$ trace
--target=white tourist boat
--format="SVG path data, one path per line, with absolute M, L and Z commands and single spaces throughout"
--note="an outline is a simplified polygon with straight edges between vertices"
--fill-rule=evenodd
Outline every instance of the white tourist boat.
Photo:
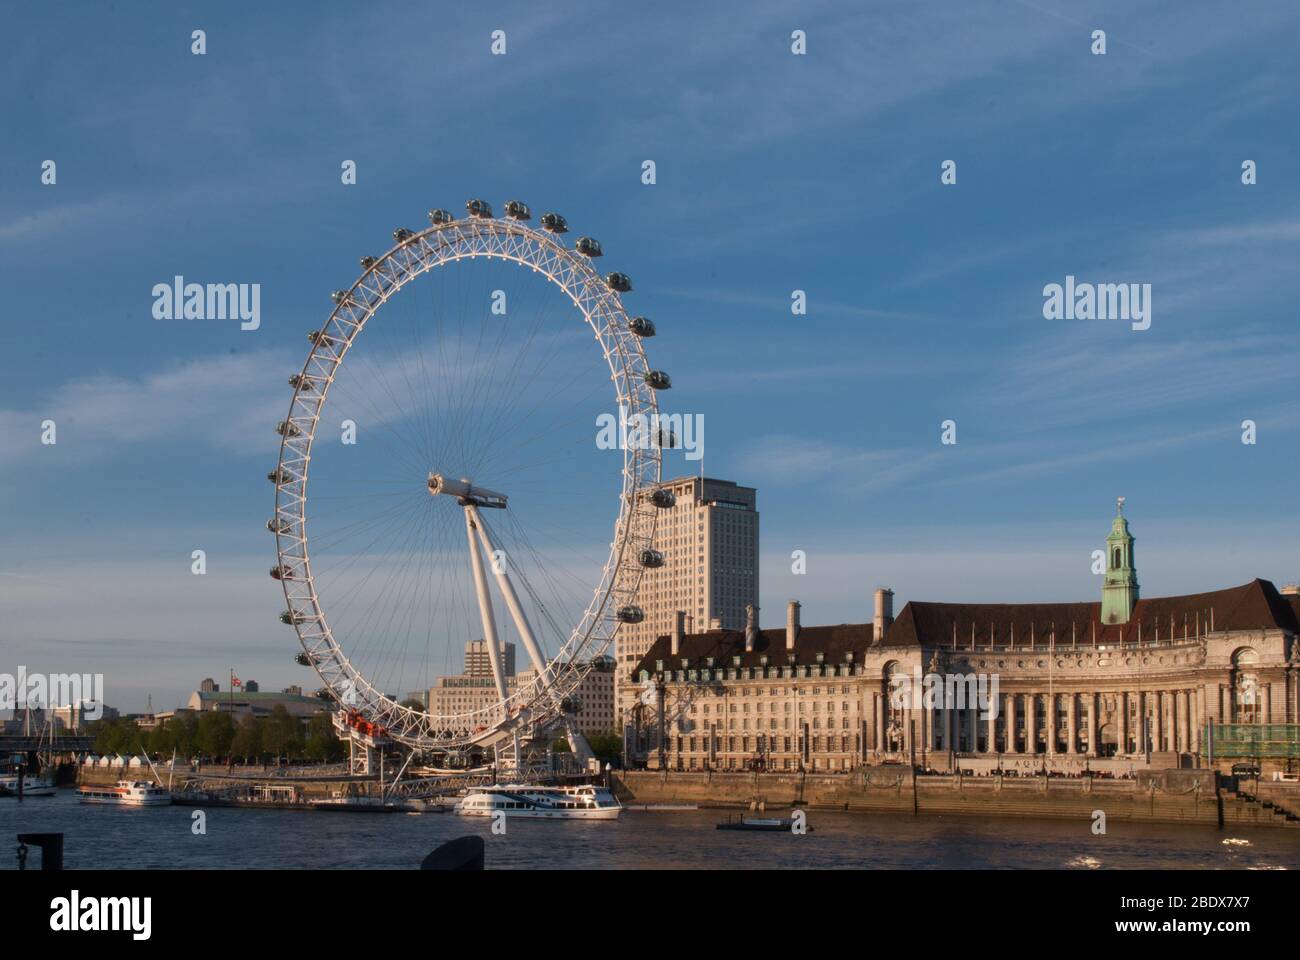
M 22 793 L 24 797 L 51 796 L 56 793 L 56 785 L 51 777 L 26 775 L 23 778 Z M 12 773 L 0 774 L 0 795 L 18 795 L 18 776 Z
M 453 810 L 461 816 L 491 817 L 501 813 L 508 817 L 547 819 L 612 820 L 618 818 L 623 806 L 607 789 L 591 785 L 558 787 L 509 784 L 470 788 Z
M 166 789 L 149 781 L 118 780 L 114 786 L 100 785 L 93 786 L 83 785 L 77 789 L 81 803 L 93 803 L 132 806 L 154 806 L 171 804 L 172 800 L 171 793 Z

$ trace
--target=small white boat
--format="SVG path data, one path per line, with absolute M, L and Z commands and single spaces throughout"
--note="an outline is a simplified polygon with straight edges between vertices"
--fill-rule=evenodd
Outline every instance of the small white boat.
M 57 789 L 52 778 L 28 775 L 23 777 L 22 793 L 24 797 L 35 796 L 51 796 L 55 794 Z M 5 774 L 0 776 L 0 795 L 18 795 L 18 778 L 16 774 Z
M 114 786 L 83 786 L 78 788 L 79 802 L 133 806 L 154 806 L 171 804 L 172 798 L 168 790 L 150 781 L 141 781 L 119 780 Z
M 618 800 L 606 789 L 591 785 L 557 787 L 508 784 L 471 788 L 455 807 L 454 812 L 462 816 L 492 817 L 500 813 L 507 817 L 546 819 L 600 820 L 616 820 L 623 809 Z

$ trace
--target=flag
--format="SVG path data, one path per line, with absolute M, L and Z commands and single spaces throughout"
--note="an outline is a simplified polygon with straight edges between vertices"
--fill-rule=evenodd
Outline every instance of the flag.
M 231 679 L 231 684 L 232 688 L 240 688 L 242 684 L 241 683 L 240 679 L 232 674 Z

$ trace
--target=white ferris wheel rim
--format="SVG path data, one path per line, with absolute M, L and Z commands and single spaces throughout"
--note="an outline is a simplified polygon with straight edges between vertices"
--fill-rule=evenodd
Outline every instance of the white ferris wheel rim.
M 643 571 L 639 552 L 652 546 L 657 510 L 642 493 L 661 483 L 662 455 L 657 445 L 624 444 L 620 504 L 609 554 L 592 599 L 542 677 L 510 694 L 504 701 L 464 714 L 435 715 L 402 705 L 373 685 L 354 665 L 330 629 L 312 574 L 306 519 L 308 469 L 315 432 L 334 375 L 355 340 L 380 308 L 406 285 L 429 271 L 466 259 L 485 258 L 511 262 L 543 275 L 567 296 L 593 332 L 609 366 L 618 411 L 631 422 L 658 414 L 656 391 L 646 382 L 650 370 L 640 337 L 632 332 L 619 295 L 592 266 L 589 258 L 566 247 L 553 236 L 510 218 L 466 217 L 439 223 L 404 237 L 382 256 L 374 259 L 338 301 L 298 375 L 284 427 L 274 480 L 277 571 L 287 606 L 285 616 L 296 632 L 304 655 L 335 699 L 388 738 L 421 750 L 455 749 L 493 741 L 524 724 L 536 729 L 557 718 L 564 705 L 615 638 L 619 623 L 616 611 L 633 604 Z

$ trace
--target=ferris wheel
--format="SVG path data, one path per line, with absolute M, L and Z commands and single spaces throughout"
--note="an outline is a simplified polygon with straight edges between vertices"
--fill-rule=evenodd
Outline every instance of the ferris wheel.
M 546 212 L 535 229 L 527 205 L 510 200 L 499 218 L 483 200 L 470 200 L 462 217 L 435 208 L 425 230 L 398 229 L 386 254 L 361 258 L 362 273 L 349 288 L 333 293 L 334 309 L 322 327 L 309 333 L 310 351 L 297 375 L 287 417 L 277 427 L 281 442 L 274 483 L 277 562 L 270 575 L 282 585 L 286 608 L 279 619 L 295 629 L 301 646 L 298 662 L 312 667 L 340 706 L 335 723 L 424 752 L 489 748 L 544 732 L 581 707 L 579 689 L 592 669 L 613 669 L 606 652 L 621 626 L 645 619 L 635 599 L 644 570 L 665 563 L 652 545 L 657 512 L 673 505 L 672 493 L 661 487 L 662 449 L 658 443 L 621 442 L 613 452 L 595 442 L 597 416 L 612 413 L 621 423 L 657 423 L 657 392 L 672 386 L 668 375 L 649 366 L 643 344 L 656 330 L 648 318 L 627 316 L 621 299 L 632 287 L 626 274 L 597 272 L 600 243 L 586 236 L 567 247 L 565 218 Z M 435 674 L 450 675 L 466 644 L 475 641 L 487 659 L 436 687 Z M 402 698 L 403 691 L 431 687 L 427 706 Z

